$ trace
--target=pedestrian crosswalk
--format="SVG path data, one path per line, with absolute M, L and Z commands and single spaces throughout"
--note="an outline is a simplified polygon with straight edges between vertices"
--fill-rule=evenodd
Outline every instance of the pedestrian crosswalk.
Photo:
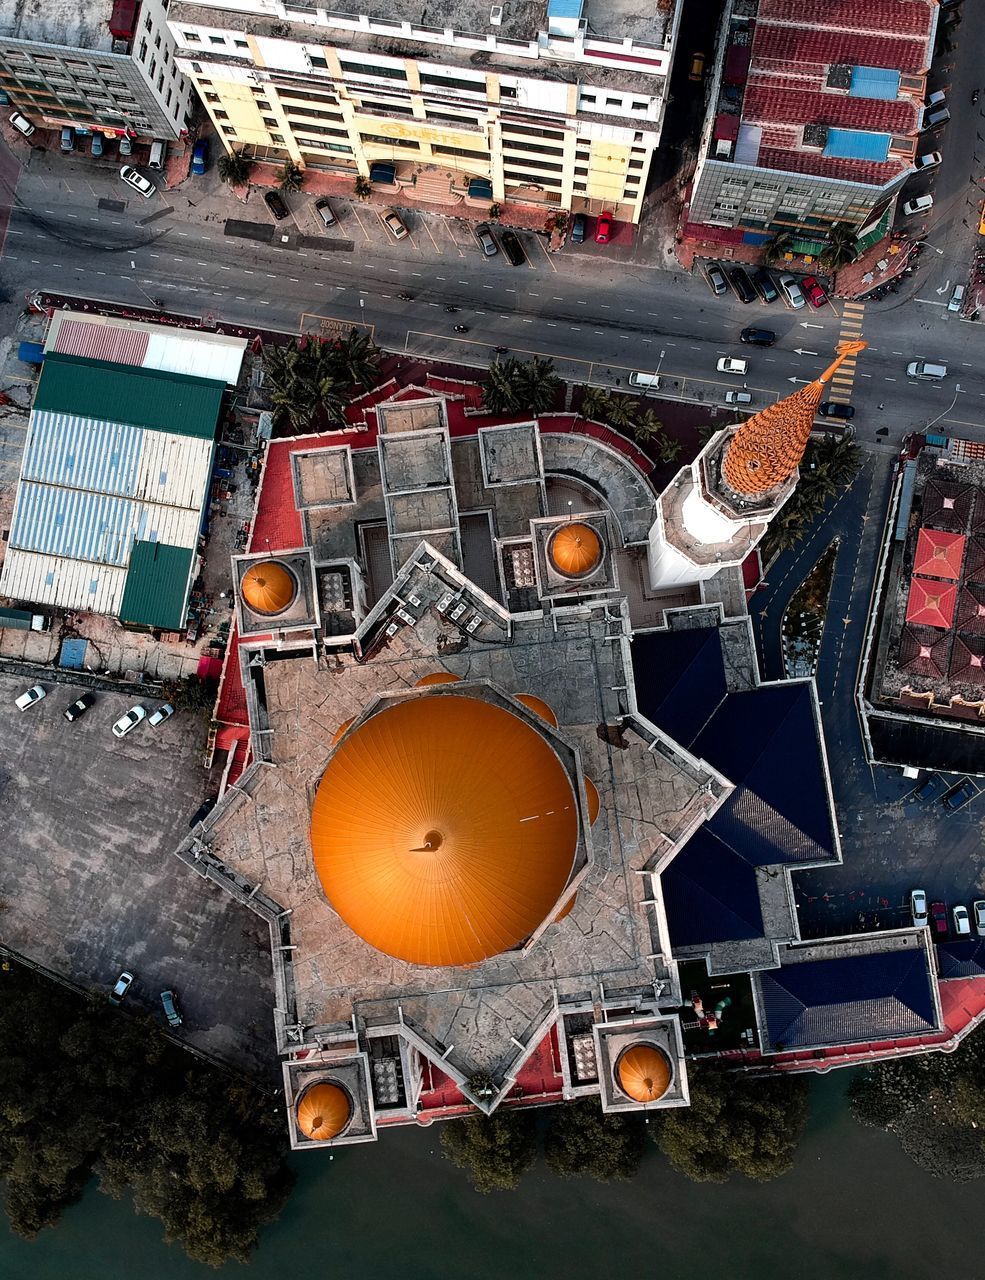
M 829 399 L 837 403 L 846 404 L 850 403 L 856 371 L 856 357 L 850 355 L 842 364 L 833 377 L 829 389 Z M 839 338 L 840 341 L 860 340 L 863 335 L 863 323 L 865 304 L 860 302 L 845 302 Z

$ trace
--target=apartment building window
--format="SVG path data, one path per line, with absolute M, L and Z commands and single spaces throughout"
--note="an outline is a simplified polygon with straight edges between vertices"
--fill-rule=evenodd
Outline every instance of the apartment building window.
M 307 121 L 296 121 L 292 120 L 291 123 L 295 133 L 300 134 L 311 134 L 347 138 L 349 135 L 347 130 L 317 124 Z
M 536 167 L 552 172 L 560 173 L 563 172 L 563 166 L 540 161 L 536 161 Z
M 637 111 L 646 110 L 650 104 L 646 101 L 633 101 L 631 104 L 631 109 Z
M 217 110 L 213 113 L 216 118 L 221 120 L 225 120 L 229 118 L 227 112 L 223 110 Z
M 595 94 L 582 93 L 581 96 L 583 103 L 595 105 L 598 99 Z
M 278 127 L 278 121 L 274 118 L 265 116 L 263 119 L 263 123 L 269 128 L 274 128 Z
M 516 99 L 518 95 L 517 88 L 512 86 L 505 86 L 501 85 L 500 90 L 500 94 L 501 98 Z
M 166 47 L 163 52 L 163 61 L 166 67 L 170 63 L 170 55 L 169 51 Z
M 183 32 L 182 37 L 186 42 L 194 44 L 195 43 L 201 43 L 201 37 L 198 33 L 192 32 Z
M 508 137 L 503 137 L 503 146 L 507 149 L 533 152 L 539 154 L 563 157 L 563 149 L 554 147 L 539 146 L 534 143 L 530 143 L 512 139 Z
M 156 58 L 152 58 L 149 70 L 149 74 L 152 79 L 156 73 L 157 67 L 157 62 Z
M 552 186 L 559 189 L 559 181 L 542 174 L 537 174 L 516 170 L 506 170 L 505 175 L 512 184 L 524 183 L 536 186 Z
M 631 169 L 642 170 L 644 166 L 644 161 L 632 159 L 628 163 L 628 168 Z
M 580 192 L 587 192 L 587 184 L 583 182 L 575 181 L 573 184 L 573 190 Z
M 469 158 L 476 157 L 484 160 L 488 160 L 488 152 L 471 149 L 442 146 L 434 146 L 433 149 L 434 154 L 454 156 L 464 158 Z
M 262 99 L 257 99 L 255 104 L 260 111 L 267 110 L 271 110 L 271 107 L 269 101 Z
M 344 118 L 341 113 L 321 111 L 306 106 L 284 103 L 287 114 L 293 119 L 300 117 L 325 120 L 329 120 L 341 122 Z
M 275 143 L 284 144 L 284 137 L 277 133 L 271 133 L 270 136 L 272 141 Z
M 167 91 L 166 98 L 166 106 L 170 107 L 172 101 L 173 95 L 173 89 L 169 87 Z
M 391 112 L 411 116 L 413 115 L 413 108 L 403 103 L 393 103 L 379 102 L 363 99 L 361 103 L 361 110 L 370 112 L 374 111 Z
M 145 62 L 148 52 L 147 40 L 142 38 L 140 43 L 138 57 L 141 62 Z
M 343 72 L 373 77 L 406 80 L 407 76 L 406 72 L 402 67 L 369 65 L 358 62 L 340 58 Z M 426 77 L 422 75 L 420 80 L 425 81 Z M 445 83 L 437 79 L 436 83 Z
M 219 36 L 209 34 L 209 41 L 211 45 L 224 45 L 226 41 L 224 36 L 219 35 Z
M 437 111 L 428 109 L 425 113 L 426 119 L 430 121 L 444 121 L 459 125 L 475 125 L 479 122 L 477 116 L 458 115 L 447 112 Z
M 156 49 L 160 49 L 161 45 L 161 36 L 159 32 L 155 37 L 154 44 Z
M 202 68 L 201 64 L 193 61 L 190 65 L 194 73 L 199 74 L 202 72 Z M 204 80 L 200 82 L 203 84 L 208 84 L 212 82 Z
M 585 167 L 575 167 L 574 172 L 575 175 L 581 177 L 588 177 L 588 169 Z
M 240 48 L 248 48 L 249 44 L 247 40 L 238 38 L 235 38 L 233 42 L 235 47 Z
M 415 141 L 381 135 L 361 134 L 361 138 L 363 142 L 376 143 L 388 146 L 399 147 L 411 149 L 420 149 L 420 144 Z
M 503 125 L 503 134 L 516 134 L 548 139 L 555 141 L 564 141 L 564 132 L 524 127 L 510 122 Z
M 152 20 L 149 12 L 145 17 L 144 24 L 145 30 L 150 31 L 152 30 Z
M 157 85 L 157 89 L 159 93 L 163 93 L 164 77 L 163 71 L 158 78 Z
M 434 87 L 448 89 L 457 89 L 463 91 L 480 94 L 485 94 L 485 83 L 481 81 L 475 81 L 442 76 L 430 73 L 421 73 L 420 79 L 422 84 L 430 85 Z M 506 90 L 501 90 L 505 94 Z

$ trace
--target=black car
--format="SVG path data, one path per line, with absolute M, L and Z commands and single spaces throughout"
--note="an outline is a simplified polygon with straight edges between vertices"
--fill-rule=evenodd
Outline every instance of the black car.
M 746 304 L 750 303 L 757 297 L 749 276 L 742 266 L 733 268 L 730 274 L 731 282 L 734 290 L 742 303 Z
M 740 339 L 741 343 L 765 347 L 770 347 L 775 344 L 776 338 L 775 332 L 754 327 L 746 327 L 740 333 Z
M 575 215 L 572 221 L 570 239 L 573 244 L 580 244 L 584 242 L 586 234 L 586 219 L 584 214 L 579 213 Z
M 88 709 L 94 704 L 95 700 L 94 693 L 87 692 L 69 706 L 63 713 L 66 719 L 73 722 L 83 716 Z
M 777 290 L 769 273 L 762 269 L 757 269 L 752 276 L 752 283 L 761 300 L 768 305 L 776 301 L 779 295 Z
M 519 239 L 512 231 L 506 231 L 501 238 L 501 247 L 509 262 L 514 266 L 521 266 L 527 261 Z
M 289 211 L 287 206 L 283 199 L 277 191 L 266 191 L 264 195 L 263 199 L 271 213 L 278 222 L 289 217 Z
M 818 413 L 822 416 L 839 419 L 847 421 L 852 419 L 855 415 L 855 410 L 854 406 L 830 401 L 826 401 L 819 406 Z

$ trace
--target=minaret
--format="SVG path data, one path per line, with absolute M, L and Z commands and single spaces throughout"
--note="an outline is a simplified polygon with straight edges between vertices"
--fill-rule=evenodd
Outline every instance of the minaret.
M 804 454 L 826 384 L 845 360 L 858 354 L 868 345 L 862 341 L 839 342 L 836 359 L 817 379 L 753 415 L 736 428 L 727 428 L 713 437 L 690 466 L 682 469 L 658 500 L 658 516 L 650 530 L 648 560 L 652 588 L 694 584 L 711 577 L 725 567 L 740 565 L 760 541 L 770 522 L 793 492 L 799 477 L 798 466 Z

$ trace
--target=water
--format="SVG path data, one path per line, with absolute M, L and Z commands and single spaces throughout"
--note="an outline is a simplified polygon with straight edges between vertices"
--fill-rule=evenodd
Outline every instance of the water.
M 516 1193 L 479 1197 L 438 1151 L 437 1128 L 386 1133 L 378 1144 L 346 1149 L 331 1160 L 319 1152 L 297 1160 L 298 1184 L 284 1215 L 265 1235 L 249 1271 L 234 1263 L 217 1272 L 188 1261 L 178 1249 L 163 1245 L 160 1225 L 93 1190 L 35 1243 L 22 1242 L 0 1227 L 0 1274 L 6 1280 L 201 1280 L 212 1275 L 250 1280 L 435 1280 L 461 1276 L 471 1280 L 587 1280 L 621 1274 L 666 1280 L 791 1280 L 926 1280 L 946 1273 L 979 1277 L 981 1184 L 955 1185 L 931 1178 L 908 1162 L 890 1136 L 860 1128 L 850 1118 L 843 1096 L 848 1073 L 838 1073 L 813 1087 L 811 1121 L 791 1174 L 765 1186 L 737 1180 L 723 1187 L 694 1185 L 673 1172 L 651 1146 L 639 1175 L 631 1184 L 608 1186 L 532 1172 Z

